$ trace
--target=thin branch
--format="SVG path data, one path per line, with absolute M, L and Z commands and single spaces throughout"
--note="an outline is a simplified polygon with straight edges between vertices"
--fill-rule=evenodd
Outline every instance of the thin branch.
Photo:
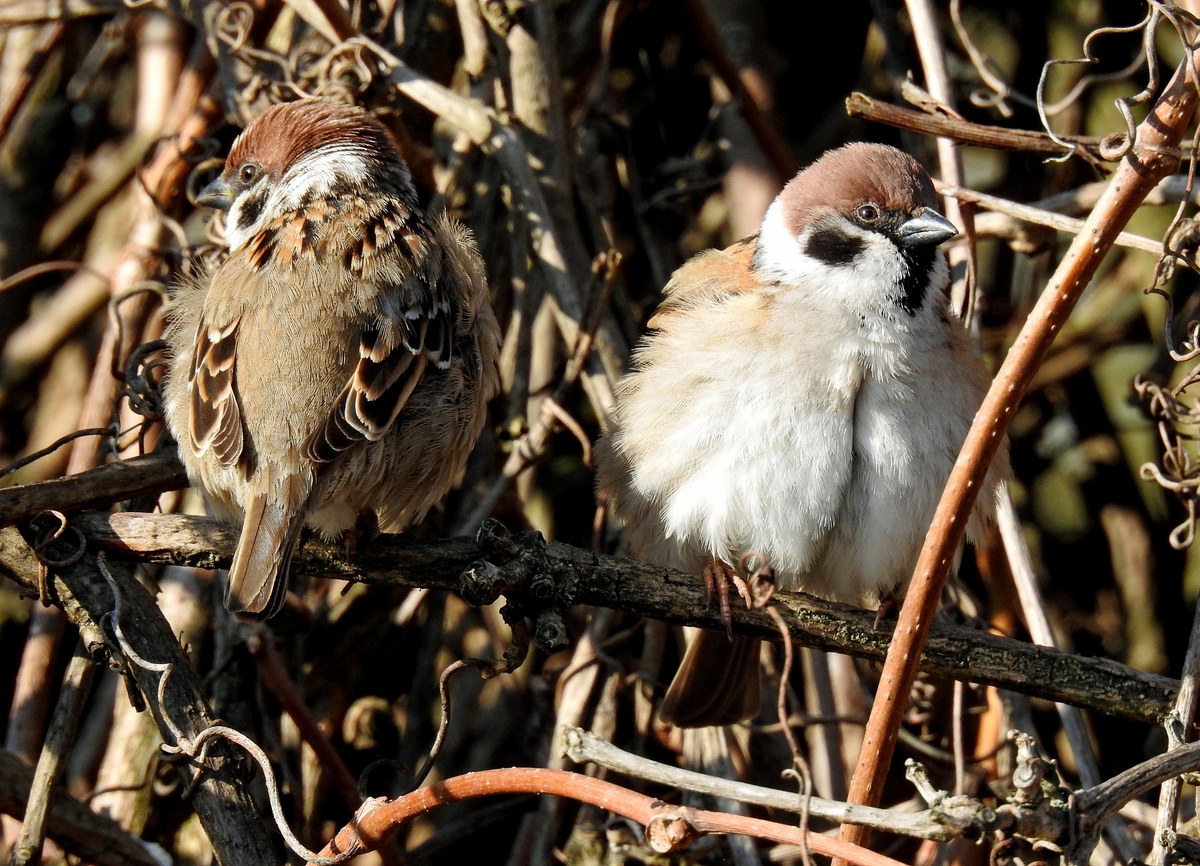
M 920 653 L 929 632 L 932 618 L 920 612 L 932 609 L 963 536 L 966 520 L 991 460 L 1000 446 L 1020 399 L 1054 339 L 1116 237 L 1150 189 L 1178 167 L 1178 159 L 1167 152 L 1178 144 L 1194 113 L 1197 94 L 1189 82 L 1189 67 L 1182 62 L 1164 93 L 1139 129 L 1138 141 L 1118 167 L 1104 196 L 1086 222 L 1085 231 L 1076 237 L 1039 300 L 996 377 L 976 417 L 944 491 L 916 567 L 884 669 L 851 788 L 850 801 L 870 806 L 879 802 Z M 866 834 L 857 828 L 845 827 L 841 838 L 861 843 Z
M 11 866 L 27 866 L 41 861 L 47 817 L 52 807 L 52 799 L 61 777 L 61 769 L 74 741 L 86 700 L 89 696 L 96 666 L 85 650 L 83 644 L 79 643 L 67 669 L 53 719 L 37 765 L 19 837 L 12 853 Z
M 590 804 L 645 825 L 648 844 L 657 853 L 680 851 L 704 833 L 737 833 L 787 844 L 807 844 L 813 851 L 828 856 L 838 856 L 862 866 L 900 866 L 899 861 L 813 833 L 801 834 L 797 828 L 754 818 L 672 806 L 650 796 L 639 794 L 606 781 L 565 771 L 540 768 L 513 768 L 469 773 L 418 790 L 388 803 L 369 802 L 319 855 L 325 857 L 347 852 L 361 853 L 373 849 L 404 823 L 439 807 L 484 796 L 528 793 L 566 797 Z
M 1060 214 L 1031 205 L 1022 204 L 984 193 L 952 185 L 935 183 L 939 191 L 943 195 L 980 205 L 984 208 L 1026 222 L 1077 235 L 1085 229 L 1085 220 Z M 1163 252 L 1162 240 L 1156 240 L 1121 230 L 1115 237 L 1112 244 L 1161 256 Z
M 137 497 L 187 487 L 188 480 L 182 465 L 172 450 L 164 450 L 152 454 L 111 463 L 95 469 L 30 485 L 21 485 L 0 489 L 0 526 L 9 526 L 28 520 L 42 512 L 53 509 L 90 510 Z
M 628 752 L 578 727 L 564 731 L 562 747 L 567 756 L 576 763 L 592 763 L 624 775 L 680 789 L 796 813 L 802 810 L 801 798 L 793 791 L 778 790 L 666 765 Z M 960 834 L 927 811 L 912 813 L 860 806 L 811 796 L 808 807 L 811 816 L 840 823 L 848 822 L 914 838 L 947 841 Z
M 1200 769 L 1200 743 L 1189 743 L 1148 760 L 1078 794 L 1073 805 L 1083 831 L 1076 848 L 1070 855 L 1071 862 L 1077 864 L 1085 863 L 1090 853 L 1090 846 L 1094 845 L 1100 829 L 1111 816 L 1117 813 L 1125 803 L 1173 778 Z
M 881 102 L 856 91 L 846 99 L 847 116 L 870 120 L 898 128 L 946 138 L 966 144 L 971 144 L 994 149 L 1060 155 L 1064 150 L 1043 131 L 1013 130 L 1008 128 L 975 123 L 957 118 L 909 109 Z M 1078 154 L 1092 160 L 1092 152 L 1100 149 L 1101 140 L 1093 137 L 1075 136 L 1063 136 L 1065 140 L 1074 144 Z
M 143 841 L 125 830 L 105 815 L 97 814 L 60 787 L 55 793 L 53 803 L 47 815 L 46 835 L 67 852 L 94 866 L 160 866 L 161 861 L 152 855 Z M 29 802 L 34 770 L 8 752 L 0 751 L 0 812 L 21 819 Z

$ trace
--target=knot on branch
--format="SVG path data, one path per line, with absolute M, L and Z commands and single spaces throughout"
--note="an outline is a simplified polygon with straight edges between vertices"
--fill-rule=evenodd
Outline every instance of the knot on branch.
M 1015 731 L 1009 738 L 1015 743 L 1017 752 L 1012 778 L 1013 787 L 1003 803 L 995 806 L 987 805 L 975 798 L 962 795 L 952 795 L 933 786 L 921 764 L 910 759 L 906 765 L 906 776 L 929 806 L 933 817 L 953 832 L 976 841 L 986 836 L 1015 837 L 1033 842 L 1036 846 L 1060 849 L 1070 838 L 1071 818 L 1070 790 L 1061 783 L 1056 765 L 1039 754 L 1032 737 Z
M 688 807 L 665 807 L 647 822 L 645 835 L 648 846 L 657 853 L 668 853 L 680 850 L 691 844 L 699 835 L 694 826 L 693 819 L 693 811 Z
M 1163 862 L 1169 866 L 1193 866 L 1200 863 L 1200 841 L 1194 837 L 1168 830 L 1163 833 L 1163 842 L 1167 852 Z
M 564 650 L 569 643 L 562 615 L 573 603 L 574 590 L 578 577 L 574 570 L 552 560 L 547 551 L 547 543 L 540 532 L 529 531 L 512 534 L 497 520 L 487 519 L 475 536 L 484 558 L 471 563 L 459 577 L 459 593 L 470 605 L 481 606 L 493 603 L 503 595 L 506 603 L 500 612 L 515 634 L 531 639 L 541 651 L 551 654 Z

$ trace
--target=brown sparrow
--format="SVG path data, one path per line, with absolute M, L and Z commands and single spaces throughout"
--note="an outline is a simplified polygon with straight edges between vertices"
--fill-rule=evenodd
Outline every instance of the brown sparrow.
M 701 571 L 721 589 L 739 581 L 735 563 L 752 552 L 772 568 L 779 588 L 864 604 L 904 592 L 932 515 L 988 382 L 968 332 L 948 313 L 948 266 L 937 246 L 957 232 L 937 210 L 933 183 L 915 159 L 891 147 L 860 142 L 827 153 L 795 177 L 772 203 L 758 233 L 724 250 L 701 253 L 677 270 L 620 386 L 611 427 L 598 450 L 601 495 L 612 502 L 635 555 L 681 570 Z M 758 714 L 758 640 L 702 631 L 690 644 L 660 712 L 663 719 L 684 727 L 731 723 Z M 993 469 L 967 533 L 976 538 L 992 508 L 1001 466 Z
M 490 306 L 483 263 L 469 230 L 447 217 L 422 214 L 405 164 L 384 126 L 361 109 L 313 99 L 274 106 L 249 125 L 234 142 L 220 177 L 203 190 L 199 202 L 224 209 L 229 258 L 176 298 L 166 335 L 174 361 L 165 383 L 167 420 L 190 478 L 202 489 L 216 515 L 243 526 L 228 578 L 227 608 L 248 618 L 267 618 L 278 612 L 286 591 L 289 563 L 301 529 L 306 524 L 331 540 L 354 526 L 360 515 L 373 513 L 380 527 L 394 532 L 418 519 L 458 481 L 486 418 L 486 403 L 498 390 L 499 329 Z

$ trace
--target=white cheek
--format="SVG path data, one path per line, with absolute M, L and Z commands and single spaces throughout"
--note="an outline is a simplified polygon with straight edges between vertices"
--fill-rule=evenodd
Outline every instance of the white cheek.
M 768 209 L 760 229 L 759 246 L 756 263 L 763 276 L 791 283 L 796 283 L 819 274 L 823 269 L 820 264 L 803 253 L 798 239 L 786 225 L 780 202 L 777 198 Z
M 257 220 L 244 228 L 240 227 L 240 217 L 243 209 L 258 189 L 248 191 L 239 196 L 231 207 L 225 221 L 226 240 L 231 249 L 237 249 L 278 216 L 297 210 L 303 203 L 318 197 L 330 195 L 338 186 L 366 186 L 370 177 L 369 165 L 360 152 L 352 148 L 325 147 L 299 160 L 289 169 L 280 183 L 271 189 Z
M 781 207 L 777 200 L 768 210 L 761 228 L 757 263 L 761 273 L 780 282 L 779 291 L 797 290 L 810 300 L 815 299 L 828 309 L 843 308 L 865 314 L 885 314 L 889 319 L 895 308 L 894 288 L 904 275 L 904 264 L 896 247 L 883 236 L 845 222 L 842 229 L 863 239 L 863 249 L 850 264 L 831 265 L 804 252 L 806 238 L 803 233 L 798 237 L 787 227 Z
M 266 221 L 267 208 L 263 207 L 257 220 L 245 228 L 239 228 L 243 211 L 249 202 L 256 194 L 261 195 L 261 191 L 257 188 L 243 193 L 236 198 L 224 217 L 224 230 L 225 238 L 230 250 L 235 250 L 242 246 Z
M 296 162 L 287 172 L 279 186 L 273 191 L 268 203 L 267 211 L 282 213 L 296 209 L 303 201 L 312 197 L 328 195 L 338 184 L 365 185 L 370 177 L 370 170 L 361 153 L 351 148 L 324 147 Z

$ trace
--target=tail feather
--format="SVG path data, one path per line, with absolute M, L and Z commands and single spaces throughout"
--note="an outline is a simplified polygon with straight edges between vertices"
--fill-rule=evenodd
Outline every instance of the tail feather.
M 660 712 L 662 720 L 682 728 L 732 724 L 756 716 L 760 709 L 759 664 L 761 641 L 755 638 L 735 635 L 731 640 L 723 632 L 699 631 L 690 642 L 680 666 L 665 696 Z
M 286 594 L 291 560 L 303 522 L 303 511 L 275 501 L 264 493 L 250 494 L 246 506 L 242 532 L 229 573 L 225 605 L 230 612 L 247 619 L 267 619 L 275 615 L 282 606 Z

